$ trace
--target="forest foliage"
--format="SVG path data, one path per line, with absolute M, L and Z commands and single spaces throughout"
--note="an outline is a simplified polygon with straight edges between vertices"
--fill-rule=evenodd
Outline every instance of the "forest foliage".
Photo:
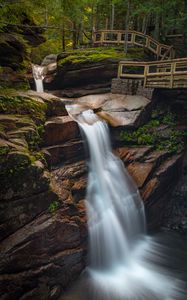
M 84 44 L 91 42 L 93 30 L 100 29 L 124 29 L 128 28 L 143 32 L 151 35 L 158 39 L 164 40 L 167 34 L 178 33 L 185 34 L 187 29 L 187 0 L 97 0 L 40 0 L 36 1 L 26 0 L 0 0 L 0 31 L 8 24 L 19 25 L 24 26 L 25 15 L 32 19 L 34 24 L 45 28 L 46 43 L 42 44 L 40 49 L 50 47 L 52 53 L 58 53 L 60 51 L 79 47 Z

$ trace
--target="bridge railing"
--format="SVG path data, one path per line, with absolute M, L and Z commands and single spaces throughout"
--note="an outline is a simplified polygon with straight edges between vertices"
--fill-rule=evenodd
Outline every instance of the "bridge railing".
M 163 61 L 144 62 L 126 61 L 120 61 L 118 69 L 118 78 L 122 78 L 141 79 L 145 88 L 187 88 L 187 58 L 180 58 L 178 59 L 169 60 Z
M 100 31 L 95 31 L 93 34 L 93 41 L 94 45 L 114 44 L 121 45 L 119 44 L 124 44 L 126 34 L 127 36 L 127 40 L 128 44 L 135 45 L 146 48 L 150 51 L 155 55 L 156 55 L 157 59 L 169 59 L 174 57 L 175 56 L 175 52 L 173 48 L 173 46 L 170 46 L 160 43 L 151 37 L 140 32 L 135 31 L 131 30 L 125 31 L 127 30 L 98 30 Z

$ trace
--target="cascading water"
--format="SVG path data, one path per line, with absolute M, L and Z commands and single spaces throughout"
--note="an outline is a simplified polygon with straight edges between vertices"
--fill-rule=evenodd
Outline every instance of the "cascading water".
M 165 264 L 165 254 L 158 243 L 146 235 L 144 209 L 143 204 L 138 191 L 133 182 L 124 168 L 123 163 L 112 152 L 108 131 L 107 124 L 99 119 L 90 109 L 74 117 L 78 123 L 86 138 L 88 145 L 90 154 L 89 171 L 87 193 L 87 209 L 90 249 L 90 262 L 87 271 L 89 282 L 82 279 L 72 297 L 61 299 L 99 300 L 103 299 L 108 300 L 170 300 L 183 299 L 182 282 L 176 279 L 160 265 Z M 70 116 L 71 114 L 72 106 L 67 106 Z
M 33 63 L 32 68 L 33 76 L 35 81 L 36 89 L 36 91 L 41 93 L 44 92 L 43 84 L 44 74 L 44 67 L 39 65 L 34 65 Z
M 87 122 L 92 122 L 92 126 L 85 122 L 78 122 L 86 137 L 90 151 L 90 168 L 88 181 L 87 196 L 87 207 L 90 242 L 90 257 L 91 269 L 107 270 L 115 267 L 123 261 L 127 264 L 129 261 L 130 251 L 130 246 L 134 239 L 138 239 L 140 234 L 144 233 L 145 229 L 144 207 L 139 195 L 138 191 L 135 187 L 131 179 L 125 171 L 122 163 L 112 152 L 109 139 L 107 124 L 99 120 L 97 116 L 92 111 L 88 111 L 82 114 L 87 120 Z

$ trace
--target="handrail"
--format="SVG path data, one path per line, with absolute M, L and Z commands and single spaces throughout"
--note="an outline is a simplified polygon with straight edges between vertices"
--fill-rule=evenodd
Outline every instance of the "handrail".
M 156 55 L 157 59 L 169 59 L 174 57 L 174 55 L 173 46 L 171 46 L 160 43 L 156 40 L 148 35 L 146 35 L 140 32 L 132 30 L 98 30 L 93 33 L 93 41 L 94 45 L 113 44 L 124 44 L 125 35 L 128 34 L 128 44 L 130 44 L 140 46 L 145 48 L 152 52 L 155 56 Z
M 141 79 L 145 88 L 187 88 L 187 58 L 180 58 L 178 59 L 169 60 L 161 61 L 142 62 L 128 61 L 120 61 L 118 69 L 118 78 L 122 78 Z

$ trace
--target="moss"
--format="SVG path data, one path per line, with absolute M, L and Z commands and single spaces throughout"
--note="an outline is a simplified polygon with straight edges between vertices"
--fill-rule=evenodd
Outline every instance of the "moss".
M 102 47 L 104 48 L 92 48 L 85 50 L 76 50 L 67 54 L 63 55 L 66 57 L 61 58 L 58 62 L 58 66 L 62 66 L 66 64 L 88 63 L 94 63 L 107 59 L 121 59 L 128 58 L 134 59 L 134 58 L 138 59 L 144 57 L 143 49 L 139 48 L 131 49 L 128 50 L 130 51 L 126 54 L 124 53 L 123 48 L 111 48 L 113 47 L 108 48 Z
M 29 154 L 30 153 L 25 152 L 13 151 L 8 151 L 10 152 L 6 153 L 6 158 L 4 154 L 4 161 L 1 161 L 0 174 L 1 176 L 5 176 L 8 178 L 6 179 L 11 179 L 13 177 L 17 174 L 21 175 L 22 172 L 26 170 L 28 166 L 32 163 L 32 160 Z
M 128 144 L 137 145 L 149 145 L 153 146 L 156 150 L 166 150 L 170 153 L 179 153 L 184 150 L 184 139 L 185 133 L 178 130 L 176 128 L 175 116 L 170 112 L 164 115 L 159 116 L 155 111 L 152 115 L 152 120 L 143 126 L 132 132 L 122 131 L 120 135 L 120 139 Z
M 54 201 L 50 203 L 49 208 L 48 207 L 49 212 L 53 214 L 54 213 L 58 210 L 59 206 L 59 202 L 58 201 Z
M 0 115 L 1 121 L 0 132 L 2 137 L 8 135 L 9 144 L 6 140 L 2 140 L 0 151 L 0 171 L 1 181 L 3 180 L 5 187 L 10 185 L 12 182 L 16 183 L 16 177 L 19 173 L 19 178 L 22 174 L 26 174 L 32 163 L 39 159 L 45 164 L 44 158 L 40 151 L 39 145 L 44 131 L 45 114 L 47 109 L 47 104 L 42 101 L 38 101 L 26 96 L 16 95 L 15 90 L 5 90 L 0 97 Z
M 24 97 L 18 96 L 11 96 L 10 91 L 7 96 L 5 91 L 4 95 L 0 95 L 0 113 L 7 114 L 13 114 L 28 115 L 36 124 L 40 124 L 44 122 L 45 120 L 45 112 L 47 109 L 47 105 L 44 103 L 37 101 L 36 101 L 31 98 Z
M 9 150 L 9 148 L 7 147 L 0 147 L 0 162 L 2 159 L 2 157 L 6 156 L 8 154 Z

